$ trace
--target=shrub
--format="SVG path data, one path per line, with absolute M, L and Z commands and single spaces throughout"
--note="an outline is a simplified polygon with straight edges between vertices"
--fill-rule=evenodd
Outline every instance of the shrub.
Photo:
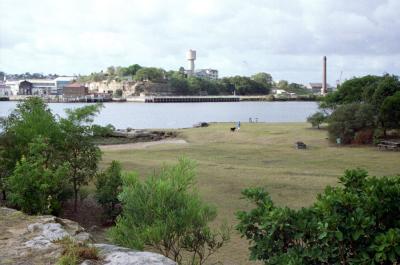
M 41 98 L 33 97 L 22 102 L 18 103 L 16 108 L 7 117 L 0 119 L 0 190 L 3 194 L 3 199 L 7 200 L 7 178 L 12 175 L 17 163 L 23 156 L 27 157 L 29 154 L 29 144 L 33 142 L 37 137 L 43 137 L 51 148 L 47 150 L 52 153 L 46 154 L 55 162 L 62 145 L 62 140 L 61 131 L 57 123 L 56 116 L 52 114 L 48 107 Z
M 123 190 L 119 197 L 122 203 L 122 214 L 117 218 L 116 225 L 110 231 L 111 238 L 118 244 L 128 247 L 142 250 L 146 246 L 150 246 L 166 256 L 174 260 L 179 264 L 204 264 L 208 257 L 224 245 L 229 240 L 229 230 L 225 227 L 218 231 L 212 231 L 207 224 L 216 218 L 216 209 L 204 203 L 193 189 L 194 181 L 194 163 L 182 158 L 177 165 L 163 168 L 160 173 L 149 178 L 142 183 L 134 173 L 123 176 Z
M 340 106 L 330 115 L 328 129 L 329 137 L 332 142 L 335 142 L 337 138 L 341 138 L 341 142 L 344 144 L 349 144 L 353 141 L 355 136 L 357 132 L 369 129 L 372 129 L 376 127 L 376 117 L 374 109 L 372 105 L 366 104 L 353 103 Z
M 275 206 L 267 192 L 260 188 L 245 189 L 242 194 L 255 204 L 255 208 L 247 212 L 242 210 L 237 215 L 240 222 L 237 228 L 242 235 L 251 241 L 251 258 L 261 260 L 266 264 L 396 264 L 400 262 L 400 176 L 394 177 L 368 177 L 365 170 L 347 170 L 343 177 L 339 178 L 342 187 L 327 187 L 323 194 L 318 195 L 317 200 L 313 206 L 297 210 Z
M 104 210 L 106 217 L 114 220 L 119 213 L 120 213 L 119 209 L 116 209 L 116 205 L 119 203 L 118 196 L 122 189 L 121 166 L 118 161 L 112 161 L 110 166 L 103 172 L 102 172 L 97 175 L 96 188 L 96 198 L 99 204 L 101 204 Z
M 69 166 L 67 163 L 60 166 L 53 165 L 47 156 L 48 152 L 48 147 L 42 138 L 38 137 L 33 144 L 29 144 L 30 152 L 28 157 L 23 157 L 17 164 L 12 175 L 9 177 L 8 182 L 10 202 L 28 214 L 57 214 L 60 210 L 62 201 L 66 200 L 67 196 L 67 177 Z
M 320 129 L 320 125 L 325 122 L 326 118 L 326 116 L 321 112 L 317 112 L 307 118 L 307 122 L 311 123 L 312 125 L 312 127 L 318 127 L 316 128 Z
M 98 125 L 94 124 L 96 125 L 92 125 L 93 136 L 105 137 L 109 136 L 115 131 L 115 127 L 113 125 L 109 124 L 105 126 Z

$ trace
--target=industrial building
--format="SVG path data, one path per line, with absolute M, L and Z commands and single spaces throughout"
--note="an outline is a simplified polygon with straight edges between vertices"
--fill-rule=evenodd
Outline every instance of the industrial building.
M 87 96 L 89 94 L 88 87 L 79 83 L 71 83 L 73 84 L 69 84 L 63 87 L 63 97 L 66 98 L 78 98 Z

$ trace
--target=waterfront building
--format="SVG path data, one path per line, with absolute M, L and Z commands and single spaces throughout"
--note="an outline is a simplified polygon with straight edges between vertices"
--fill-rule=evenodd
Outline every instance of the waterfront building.
M 0 81 L 0 97 L 8 97 L 12 95 L 13 95 L 12 92 L 11 88 L 2 81 Z
M 19 85 L 21 81 L 19 80 L 20 81 L 12 80 L 13 81 L 6 80 L 5 85 L 10 88 L 12 95 L 17 95 L 19 92 Z
M 28 80 L 32 85 L 32 95 L 41 96 L 41 97 L 51 95 L 53 91 L 54 92 L 56 93 L 56 85 L 54 80 L 42 79 L 30 79 Z
M 33 84 L 31 82 L 24 80 L 19 83 L 19 88 L 18 95 L 32 95 L 33 90 L 32 92 Z
M 63 88 L 63 97 L 66 98 L 75 98 L 84 97 L 88 95 L 88 87 L 85 86 L 85 85 L 78 83 L 70 83 L 72 84 L 65 85 Z
M 62 77 L 57 77 L 55 80 L 54 78 L 55 86 L 51 92 L 51 94 L 56 95 L 61 95 L 63 94 L 63 90 L 64 86 L 65 86 L 69 84 L 74 80 L 75 80 L 75 77 L 67 76 L 60 76 Z

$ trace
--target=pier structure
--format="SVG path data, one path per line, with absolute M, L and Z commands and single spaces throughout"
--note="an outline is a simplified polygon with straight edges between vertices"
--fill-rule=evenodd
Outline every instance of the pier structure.
M 240 97 L 238 96 L 148 96 L 150 97 L 145 97 L 145 98 L 144 102 L 149 103 L 183 103 L 188 102 L 186 103 L 193 102 L 236 102 L 240 101 Z

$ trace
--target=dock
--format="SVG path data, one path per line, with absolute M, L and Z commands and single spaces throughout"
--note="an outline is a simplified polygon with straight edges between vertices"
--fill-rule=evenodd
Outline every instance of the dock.
M 204 102 L 239 102 L 241 97 L 237 96 L 148 96 L 150 97 L 145 97 L 144 102 L 147 103 L 185 103 Z

